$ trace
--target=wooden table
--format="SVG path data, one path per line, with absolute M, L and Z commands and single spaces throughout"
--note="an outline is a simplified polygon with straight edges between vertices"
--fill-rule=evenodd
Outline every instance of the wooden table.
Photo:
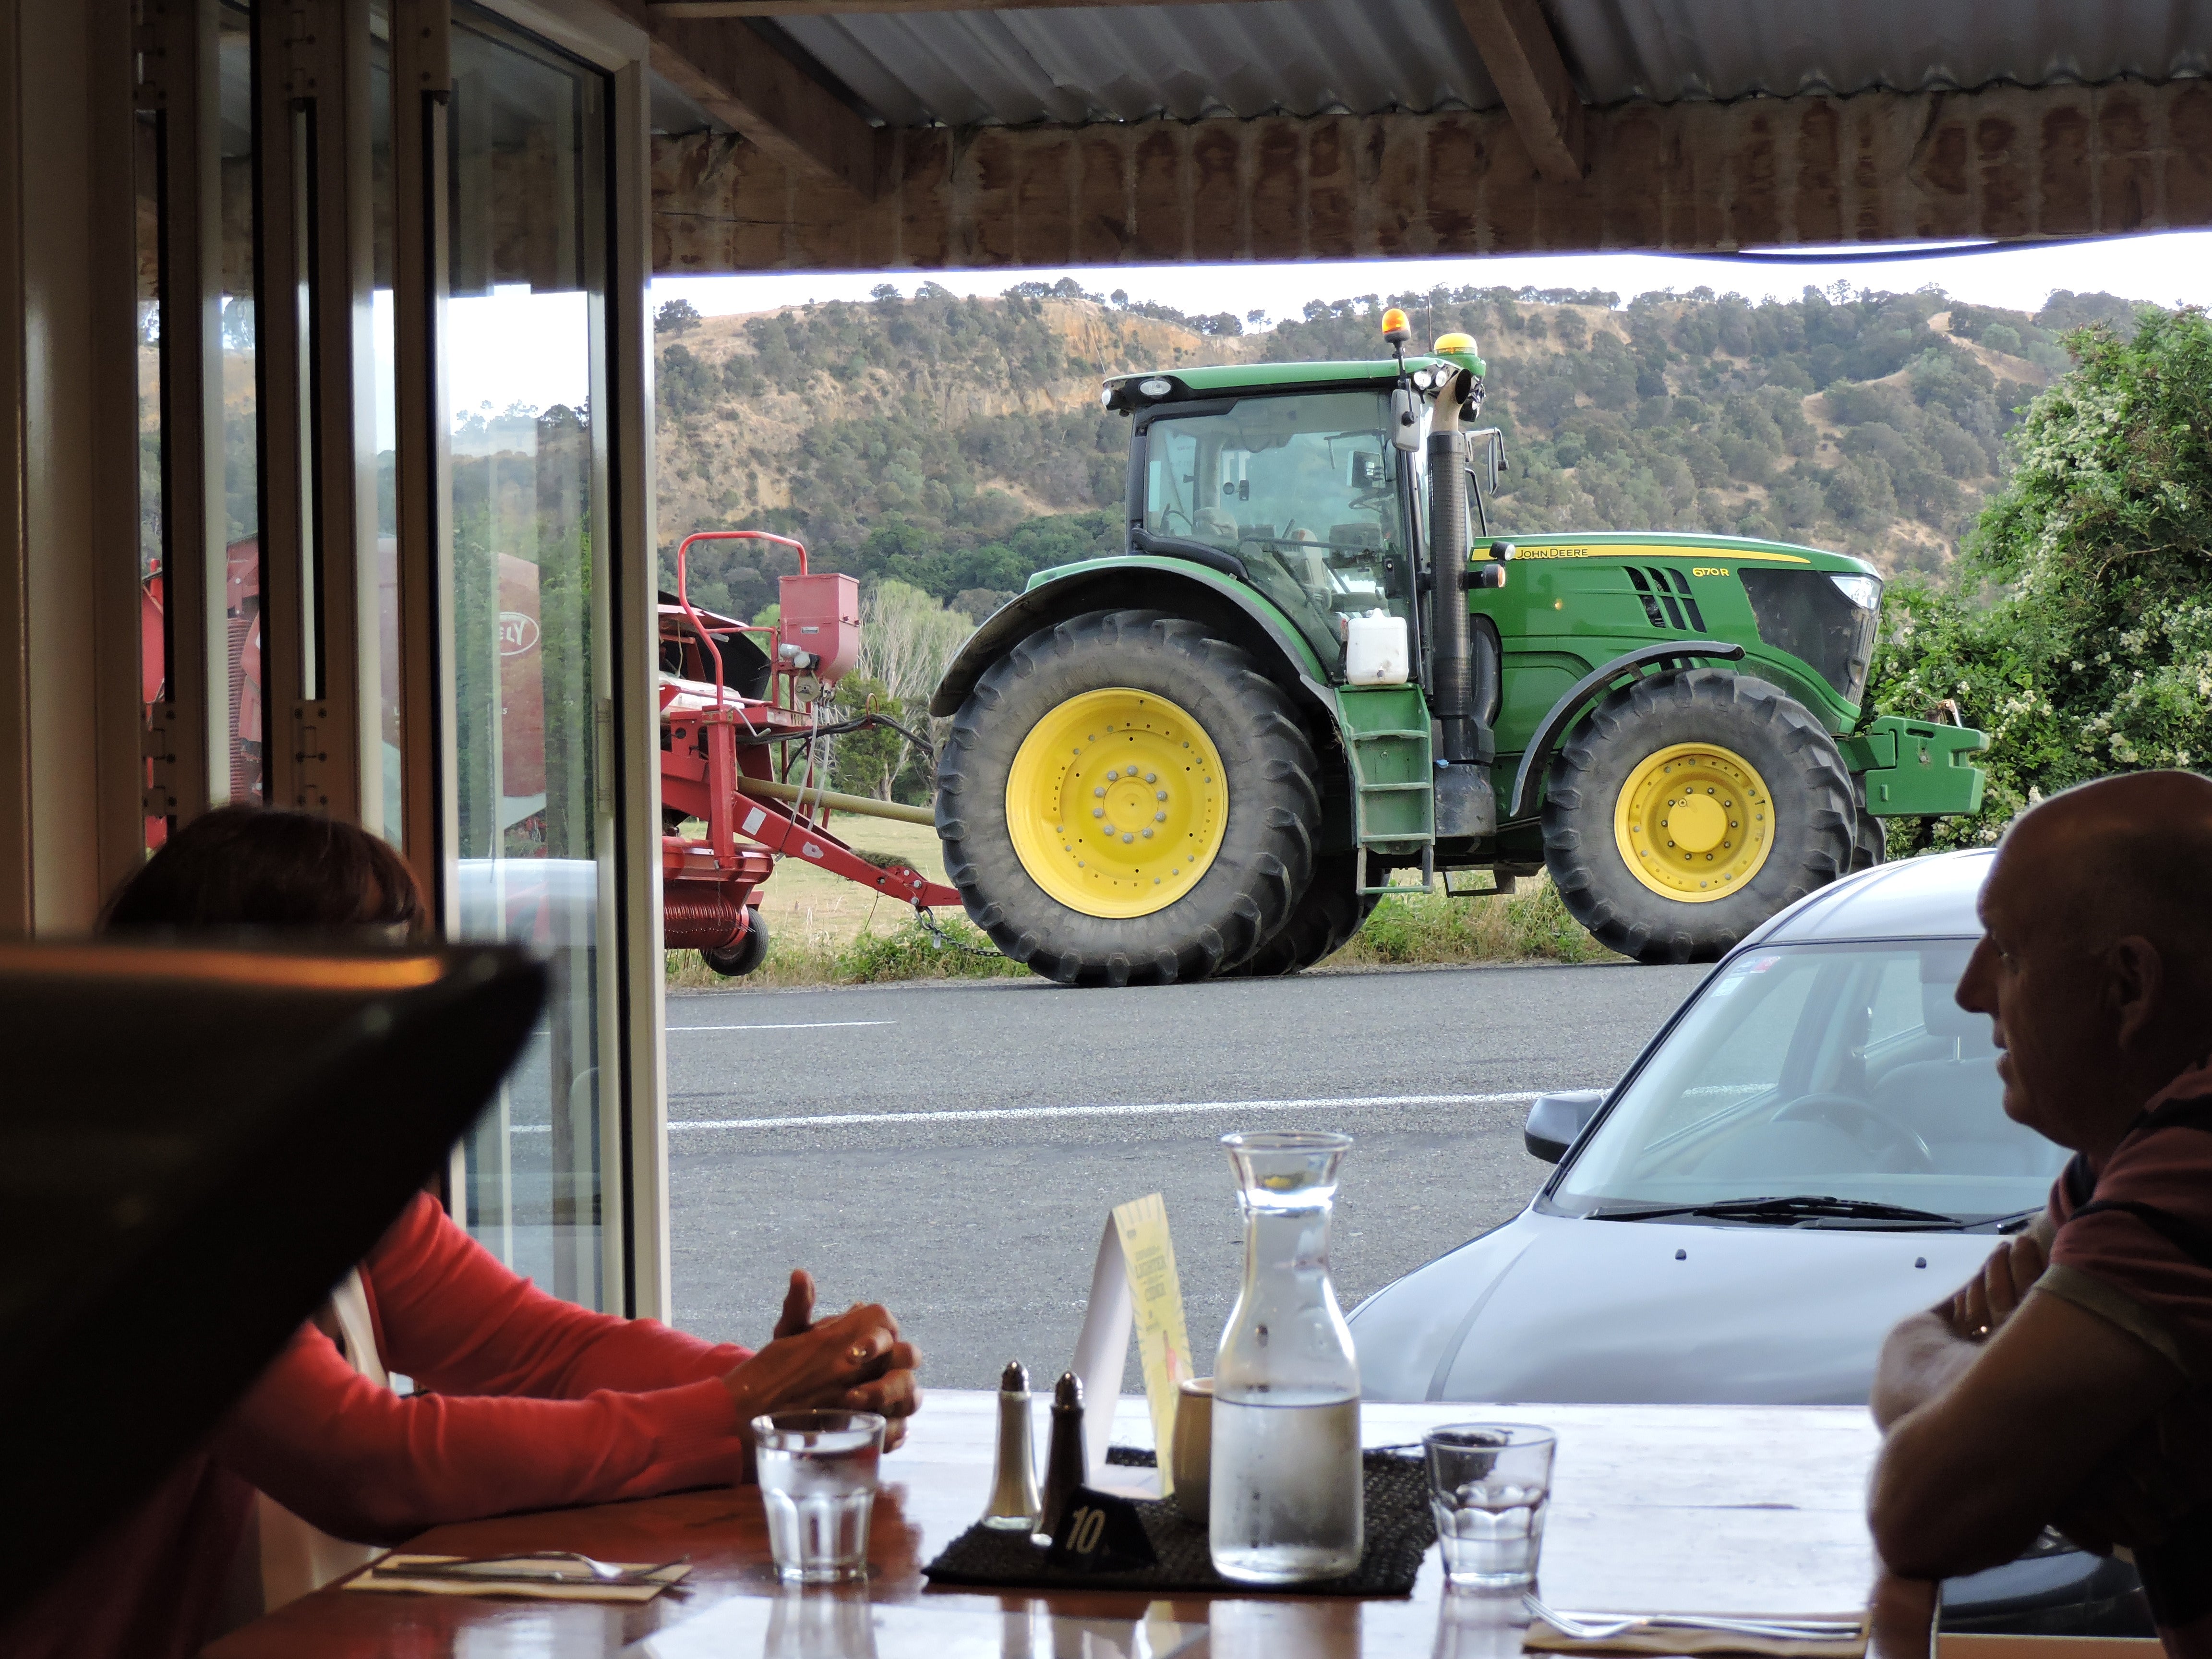
M 991 1474 L 996 1402 L 990 1393 L 933 1390 L 904 1449 L 884 1461 L 865 1585 L 787 1591 L 774 1577 L 757 1492 L 725 1489 L 436 1528 L 409 1544 L 410 1551 L 471 1556 L 526 1549 L 572 1548 L 602 1559 L 656 1561 L 690 1555 L 692 1594 L 633 1607 L 320 1591 L 214 1644 L 208 1659 L 397 1655 L 410 1659 L 586 1659 L 627 1651 L 641 1659 L 747 1659 L 764 1653 L 814 1659 L 1042 1659 L 1060 1654 L 1131 1652 L 1130 1622 L 1149 1621 L 1148 1652 L 1167 1651 L 1182 1626 L 1206 1626 L 1212 1659 L 1408 1656 L 1449 1659 L 1517 1651 L 1517 1642 L 1440 1626 L 1441 1566 L 1432 1552 L 1410 1597 L 1385 1600 L 1278 1595 L 1152 1600 L 1130 1592 L 1027 1594 L 930 1589 L 919 1570 L 981 1512 Z M 1487 1407 L 1367 1406 L 1362 1421 L 1368 1445 L 1403 1444 L 1442 1421 L 1475 1419 L 1547 1424 L 1559 1431 L 1554 1493 L 1540 1572 L 1544 1596 L 1564 1608 L 1847 1615 L 1863 1609 L 1875 1571 L 1864 1518 L 1864 1489 L 1877 1438 L 1863 1408 L 1607 1406 Z M 1151 1443 L 1141 1399 L 1121 1401 L 1114 1443 Z M 1088 1649 L 1054 1620 L 1099 1620 Z

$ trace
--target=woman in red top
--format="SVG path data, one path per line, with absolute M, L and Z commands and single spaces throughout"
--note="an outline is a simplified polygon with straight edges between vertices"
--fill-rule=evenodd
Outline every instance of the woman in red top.
M 336 1539 L 393 1543 L 431 1526 L 520 1510 L 611 1501 L 750 1478 L 745 1424 L 764 1412 L 823 1406 L 876 1411 L 890 1419 L 890 1445 L 919 1403 L 918 1355 L 885 1309 L 871 1304 L 816 1322 L 811 1279 L 794 1271 L 774 1339 L 758 1352 L 704 1342 L 657 1323 L 594 1313 L 544 1294 L 482 1249 L 427 1193 L 417 1196 L 360 1266 L 353 1332 L 364 1307 L 373 1355 L 352 1351 L 337 1305 L 354 1279 L 289 1344 L 210 1441 L 0 1638 L 0 1651 L 25 1659 L 183 1659 L 222 1630 L 262 1610 L 255 1493 Z M 388 848 L 361 830 L 303 814 L 232 806 L 209 813 L 174 835 L 111 902 L 106 925 L 112 931 L 250 927 L 422 937 L 428 920 L 410 871 Z M 404 1396 L 371 1379 L 387 1370 L 413 1378 L 417 1392 Z

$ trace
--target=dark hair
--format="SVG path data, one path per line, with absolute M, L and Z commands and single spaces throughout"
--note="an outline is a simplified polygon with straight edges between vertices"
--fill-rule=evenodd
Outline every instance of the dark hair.
M 111 898 L 101 917 L 102 932 L 238 927 L 330 932 L 377 927 L 404 927 L 410 939 L 428 933 L 429 915 L 412 870 L 389 845 L 356 827 L 303 812 L 243 805 L 216 807 L 178 830 Z

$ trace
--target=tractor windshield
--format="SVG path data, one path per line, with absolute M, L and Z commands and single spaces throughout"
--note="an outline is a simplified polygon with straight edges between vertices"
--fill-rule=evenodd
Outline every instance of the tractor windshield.
M 1283 395 L 1242 399 L 1226 412 L 1155 417 L 1147 435 L 1145 526 L 1151 534 L 1199 541 L 1240 556 L 1257 586 L 1295 622 L 1326 662 L 1334 663 L 1341 648 L 1339 617 L 1380 611 L 1408 618 L 1412 582 L 1400 507 L 1398 455 L 1388 441 L 1389 399 L 1373 392 Z

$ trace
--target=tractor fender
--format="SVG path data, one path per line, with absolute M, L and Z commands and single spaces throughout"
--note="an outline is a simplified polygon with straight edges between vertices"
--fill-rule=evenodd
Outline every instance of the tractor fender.
M 1615 658 L 1581 678 L 1555 702 L 1536 728 L 1520 762 L 1503 819 L 1518 819 L 1530 805 L 1535 781 L 1540 778 L 1558 743 L 1587 705 L 1626 675 L 1641 678 L 1646 670 L 1687 666 L 1698 658 L 1738 663 L 1747 655 L 1744 646 L 1720 641 L 1686 640 L 1645 647 Z
M 1034 586 L 993 613 L 961 648 L 933 696 L 928 712 L 942 719 L 956 714 L 986 671 L 1024 637 L 1071 617 L 1106 608 L 1173 611 L 1219 626 L 1258 658 L 1264 670 L 1291 696 L 1324 712 L 1330 728 L 1338 719 L 1325 667 L 1285 617 L 1269 602 L 1230 576 L 1174 558 L 1132 555 L 1093 561 Z

